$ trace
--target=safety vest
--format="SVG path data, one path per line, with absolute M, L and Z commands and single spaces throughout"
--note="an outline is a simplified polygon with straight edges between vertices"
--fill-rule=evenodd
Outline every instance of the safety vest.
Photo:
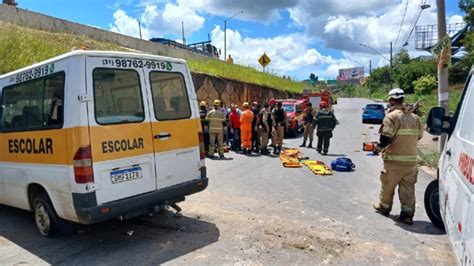
M 380 134 L 390 138 L 389 144 L 382 153 L 382 157 L 384 161 L 400 164 L 409 165 L 417 165 L 417 141 L 423 137 L 423 127 L 418 116 L 409 111 L 408 109 L 400 105 L 396 105 L 390 109 L 389 113 L 385 117 L 379 131 Z
M 331 131 L 335 128 L 337 121 L 333 112 L 326 109 L 321 109 L 317 114 L 316 119 L 317 131 Z
M 226 121 L 224 113 L 219 109 L 213 109 L 207 114 L 206 119 L 209 123 L 209 132 L 212 133 L 223 133 L 224 127 L 224 122 Z
M 284 109 L 280 109 L 276 108 L 278 109 L 274 109 L 274 116 L 275 122 L 279 124 L 284 122 L 285 120 L 285 111 Z
M 240 129 L 244 131 L 247 130 L 252 130 L 252 123 L 254 115 L 252 111 L 248 109 L 242 113 L 242 114 L 240 118 L 241 125 Z
M 304 119 L 305 124 L 312 124 L 314 119 L 317 114 L 315 110 L 311 108 L 309 108 L 306 112 Z

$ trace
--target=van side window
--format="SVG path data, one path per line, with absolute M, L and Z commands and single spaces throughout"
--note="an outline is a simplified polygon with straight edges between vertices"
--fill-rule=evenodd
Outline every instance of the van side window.
M 471 143 L 474 143 L 474 125 L 473 121 L 474 113 L 474 81 L 471 77 L 470 85 L 465 89 L 469 90 L 466 93 L 465 98 L 460 114 L 460 121 L 457 123 L 460 128 L 459 133 L 459 137 Z
M 141 122 L 145 119 L 139 75 L 135 70 L 109 69 L 102 68 L 96 68 L 93 72 L 95 115 L 97 123 L 102 125 L 111 124 Z
M 2 114 L 1 125 L 2 131 L 6 131 L 10 132 L 15 131 L 37 130 L 55 128 L 61 128 L 63 124 L 64 75 L 63 73 L 52 76 L 41 78 L 3 88 L 2 101 Z
M 150 73 L 150 83 L 153 96 L 154 111 L 157 120 L 173 120 L 191 118 L 191 111 L 186 87 L 183 75 L 179 73 L 159 72 L 154 71 Z

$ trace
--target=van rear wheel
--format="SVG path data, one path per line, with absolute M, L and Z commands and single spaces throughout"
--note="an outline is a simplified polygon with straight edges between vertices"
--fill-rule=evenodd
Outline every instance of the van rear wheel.
M 445 227 L 441 216 L 439 200 L 439 181 L 437 180 L 433 180 L 428 186 L 425 191 L 424 199 L 425 209 L 429 218 L 434 225 L 440 229 L 444 231 L 445 231 Z
M 39 232 L 42 236 L 51 237 L 57 234 L 62 234 L 69 235 L 74 232 L 73 224 L 70 222 L 62 219 L 58 217 L 49 198 L 47 194 L 41 193 L 36 196 L 33 202 L 34 210 L 35 222 Z

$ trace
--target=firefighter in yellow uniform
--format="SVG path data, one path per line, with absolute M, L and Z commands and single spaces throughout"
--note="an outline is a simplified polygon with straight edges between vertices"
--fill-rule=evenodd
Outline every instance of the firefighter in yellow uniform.
M 313 103 L 309 102 L 305 110 L 304 121 L 304 136 L 302 145 L 299 146 L 302 147 L 306 147 L 306 142 L 309 137 L 309 141 L 308 148 L 313 148 L 312 144 L 313 140 L 315 120 L 316 120 L 317 112 L 312 108 L 312 104 Z
M 214 155 L 215 149 L 215 144 L 217 140 L 217 147 L 220 158 L 224 158 L 224 148 L 223 144 L 224 132 L 224 124 L 226 120 L 225 115 L 221 109 L 221 100 L 214 100 L 214 108 L 207 114 L 206 119 L 209 123 L 209 127 L 210 143 L 208 156 L 213 159 Z
M 389 96 L 390 110 L 383 120 L 383 124 L 380 129 L 380 141 L 375 147 L 374 154 L 382 153 L 382 157 L 384 162 L 384 166 L 381 172 L 381 190 L 379 203 L 374 205 L 375 210 L 384 215 L 388 215 L 391 210 L 395 188 L 398 186 L 399 197 L 401 205 L 401 211 L 399 216 L 397 216 L 398 221 L 408 224 L 413 224 L 413 218 L 415 210 L 415 184 L 417 181 L 417 141 L 421 139 L 423 135 L 423 128 L 419 117 L 411 112 L 410 108 L 403 106 L 404 96 L 404 91 L 398 88 L 389 91 Z
M 282 102 L 277 102 L 276 107 L 272 112 L 271 114 L 272 118 L 273 130 L 273 134 L 275 134 L 275 147 L 273 151 L 273 154 L 280 154 L 281 152 L 283 142 L 284 132 L 285 127 L 287 122 L 287 118 L 285 110 L 282 107 Z

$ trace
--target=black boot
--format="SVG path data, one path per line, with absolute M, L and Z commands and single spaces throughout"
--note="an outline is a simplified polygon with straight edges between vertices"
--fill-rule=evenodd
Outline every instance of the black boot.
M 306 140 L 304 140 L 302 144 L 301 143 L 300 147 L 306 147 Z M 311 145 L 311 144 L 310 143 L 310 145 Z
M 312 141 L 310 141 L 308 146 L 306 147 L 309 148 L 313 148 L 312 143 Z
M 274 155 L 278 155 L 278 151 L 276 145 L 274 149 L 273 148 L 273 153 Z

